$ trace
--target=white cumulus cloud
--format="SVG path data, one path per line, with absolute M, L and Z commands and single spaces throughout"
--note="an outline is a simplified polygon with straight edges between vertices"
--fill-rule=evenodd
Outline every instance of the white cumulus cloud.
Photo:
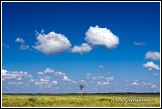
M 115 48 L 119 43 L 119 38 L 110 31 L 109 29 L 105 28 L 100 28 L 97 24 L 96 27 L 93 27 L 91 26 L 86 33 L 86 35 L 85 39 L 87 42 L 92 44 L 93 45 L 103 45 L 107 47 L 108 48 Z
M 29 45 L 27 45 L 25 44 L 25 40 L 22 40 L 24 39 L 17 37 L 19 38 L 16 38 L 15 42 L 17 42 L 21 43 L 20 48 L 21 50 L 25 50 L 29 49 Z
M 71 81 L 67 76 L 63 76 L 63 80 L 66 81 Z
M 149 58 L 153 60 L 159 60 L 160 58 L 160 53 L 155 51 L 148 51 L 145 56 L 146 59 L 150 59 Z
M 35 46 L 33 46 L 36 50 L 37 48 L 37 50 L 49 55 L 50 54 L 55 54 L 66 51 L 70 50 L 71 46 L 71 44 L 67 37 L 66 37 L 62 34 L 57 33 L 53 32 L 51 32 L 47 34 L 42 33 L 37 35 L 37 40 L 38 40 Z
M 85 52 L 89 52 L 93 49 L 86 43 L 82 43 L 84 44 L 81 44 L 81 46 L 75 45 L 72 49 L 73 54 L 74 53 L 78 53 L 83 54 Z
M 26 42 L 21 38 L 17 37 L 19 38 L 16 38 L 15 42 L 25 43 L 23 42 Z
M 132 84 L 133 86 L 137 86 L 140 85 L 138 80 L 135 80 Z
M 143 64 L 144 67 L 149 70 L 154 70 L 152 69 L 159 70 L 160 69 L 158 65 L 154 64 L 151 60 L 150 62 L 148 62 L 145 64 Z
M 27 72 L 19 71 L 11 71 L 3 70 L 2 68 L 2 79 L 4 80 L 9 79 L 22 80 L 24 78 L 32 78 L 32 75 Z
M 8 71 L 3 69 L 2 69 L 1 73 L 2 71 L 2 76 L 6 76 L 6 75 Z
M 46 68 L 44 72 L 45 73 L 54 73 L 54 70 L 50 69 L 51 68 Z

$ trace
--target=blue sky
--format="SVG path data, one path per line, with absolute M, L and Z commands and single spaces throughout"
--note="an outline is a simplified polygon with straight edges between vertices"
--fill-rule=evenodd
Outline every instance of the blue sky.
M 142 3 L 134 2 L 129 3 L 123 2 L 90 3 L 62 3 L 50 2 L 34 3 L 26 2 L 22 3 L 16 2 L 3 2 L 2 6 L 2 82 L 3 87 L 2 89 L 3 93 L 11 92 L 29 93 L 27 92 L 56 93 L 76 93 L 80 92 L 79 88 L 79 84 L 85 84 L 84 92 L 100 92 L 98 93 L 107 92 L 160 92 L 160 2 L 146 2 Z

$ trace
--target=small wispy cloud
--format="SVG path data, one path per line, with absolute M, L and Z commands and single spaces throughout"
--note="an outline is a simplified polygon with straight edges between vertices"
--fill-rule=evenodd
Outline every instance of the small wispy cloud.
M 88 79 L 90 78 L 92 74 L 91 73 L 87 73 L 86 76 L 87 80 Z
M 29 49 L 29 45 L 21 44 L 20 47 L 21 50 L 25 50 Z
M 102 65 L 98 65 L 100 69 L 101 67 L 102 70 L 106 68 Z
M 158 86 L 154 85 L 151 85 L 151 88 L 156 88 Z
M 83 80 L 78 81 L 82 84 L 86 84 L 87 82 L 84 80 Z
M 98 81 L 96 84 L 96 85 L 101 86 L 109 85 L 111 83 L 109 82 L 104 82 Z
M 134 44 L 136 46 L 146 46 L 146 43 L 145 42 L 141 42 L 135 41 Z
M 159 75 L 157 73 L 153 73 L 154 77 L 155 76 Z
M 55 72 L 54 75 L 59 76 L 65 76 L 66 74 L 59 71 L 57 72 Z
M 111 81 L 115 79 L 114 77 L 110 77 L 105 79 L 108 81 Z
M 2 47 L 6 48 L 10 48 L 10 46 L 8 44 L 2 43 Z

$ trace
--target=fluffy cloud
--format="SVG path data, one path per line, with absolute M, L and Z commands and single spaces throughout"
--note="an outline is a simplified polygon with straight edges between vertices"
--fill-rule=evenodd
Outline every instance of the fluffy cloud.
M 144 42 L 136 42 L 135 40 L 134 45 L 139 46 L 143 46 L 147 44 Z
M 85 52 L 89 52 L 93 49 L 86 43 L 82 43 L 84 44 L 80 44 L 82 45 L 80 46 L 75 45 L 72 49 L 73 54 L 74 53 L 78 53 L 83 54 Z
M 33 76 L 27 72 L 24 72 L 20 71 L 20 74 L 21 72 L 23 77 L 27 77 L 31 78 Z
M 19 38 L 16 38 L 15 42 L 17 42 L 21 43 L 20 48 L 21 50 L 25 50 L 29 49 L 29 45 L 27 45 L 25 44 L 25 40 L 22 40 L 24 39 L 17 37 Z
M 35 84 L 38 85 L 45 85 L 50 84 L 50 77 L 44 77 L 42 78 L 41 78 L 37 81 L 35 81 Z
M 2 68 L 2 76 L 6 76 L 6 75 L 8 71 L 7 70 L 3 70 Z
M 49 73 L 54 73 L 55 71 L 54 70 L 50 68 L 46 68 L 43 72 L 37 72 L 38 75 L 43 75 Z
M 44 86 L 42 87 L 46 88 L 48 88 L 46 87 L 50 88 L 54 85 L 57 85 L 59 83 L 56 81 L 50 81 L 52 80 L 51 77 L 46 76 L 46 77 L 41 78 L 38 80 L 34 82 L 34 80 L 31 82 L 33 82 L 40 87 Z
M 23 42 L 26 42 L 21 38 L 17 37 L 19 38 L 16 38 L 15 42 L 25 43 Z
M 44 72 L 45 73 L 54 73 L 54 70 L 50 69 L 51 68 L 46 68 Z
M 62 52 L 67 51 L 71 48 L 71 44 L 69 40 L 62 34 L 57 33 L 53 32 L 51 32 L 47 34 L 42 33 L 37 35 L 37 40 L 38 40 L 35 46 L 33 46 L 34 48 L 44 53 L 49 55 L 50 54 L 56 54 Z
M 153 52 L 154 51 L 150 51 L 146 53 L 145 58 L 147 59 L 151 58 L 149 59 L 155 60 L 159 60 L 160 58 L 160 53 L 155 51 Z
M 65 77 L 64 75 L 62 80 L 68 82 L 73 83 L 77 83 L 77 82 L 70 79 L 65 75 Z
M 63 76 L 63 80 L 66 81 L 71 81 L 67 76 Z
M 159 70 L 160 69 L 158 65 L 154 64 L 151 60 L 150 62 L 148 62 L 145 64 L 143 64 L 144 67 L 149 70 L 154 70 L 152 69 Z
M 40 80 L 35 81 L 36 86 L 37 85 L 39 85 L 50 84 L 48 85 L 52 84 L 50 80 L 51 77 L 46 77 L 46 75 L 51 74 L 55 75 L 56 76 L 60 76 L 60 77 L 63 81 L 67 81 L 71 83 L 77 83 L 77 82 L 70 79 L 68 77 L 65 73 L 63 73 L 60 71 L 54 71 L 54 70 L 50 68 L 46 68 L 43 72 L 37 72 L 38 75 L 41 75 L 41 77 L 44 76 L 45 76 L 45 77 L 38 79 Z
M 135 80 L 132 84 L 133 86 L 137 86 L 140 85 L 138 81 L 139 80 Z
M 2 69 L 2 77 L 4 80 L 7 79 L 11 79 L 22 80 L 24 78 L 30 78 L 33 76 L 27 72 L 19 71 L 10 71 L 12 72 L 5 70 Z
M 103 45 L 107 47 L 108 48 L 115 48 L 119 43 L 119 38 L 110 31 L 109 29 L 105 28 L 100 28 L 97 24 L 96 27 L 93 27 L 91 26 L 86 33 L 86 35 L 85 40 L 93 45 Z

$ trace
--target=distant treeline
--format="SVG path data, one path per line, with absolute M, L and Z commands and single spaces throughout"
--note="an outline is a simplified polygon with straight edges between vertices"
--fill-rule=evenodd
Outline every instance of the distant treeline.
M 2 93 L 2 95 L 80 95 L 80 93 Z M 112 95 L 125 94 L 148 94 L 157 95 L 155 94 L 159 95 L 161 93 L 159 92 L 147 92 L 143 93 L 129 92 L 121 92 L 117 93 L 82 93 L 85 95 Z

